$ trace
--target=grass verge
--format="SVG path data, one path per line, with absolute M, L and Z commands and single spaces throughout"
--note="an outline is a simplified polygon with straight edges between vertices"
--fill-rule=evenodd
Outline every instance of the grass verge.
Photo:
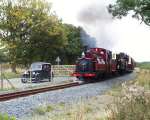
M 115 98 L 115 101 L 113 105 L 108 105 L 107 108 L 107 120 L 150 120 L 150 83 L 150 71 L 148 70 L 141 70 L 138 74 L 135 80 L 122 85 L 122 89 L 117 92 L 121 91 L 120 92 Z M 117 89 L 114 89 L 111 93 L 112 93 Z
M 1 114 L 0 112 L 0 120 L 16 120 L 16 118 L 12 116 L 13 117 L 8 116 L 8 114 Z

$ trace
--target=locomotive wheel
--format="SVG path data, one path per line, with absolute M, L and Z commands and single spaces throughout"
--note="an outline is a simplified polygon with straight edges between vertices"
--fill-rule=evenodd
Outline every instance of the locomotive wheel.
M 100 73 L 98 74 L 97 74 L 96 78 L 95 76 L 95 81 L 102 81 L 105 77 L 105 73 Z

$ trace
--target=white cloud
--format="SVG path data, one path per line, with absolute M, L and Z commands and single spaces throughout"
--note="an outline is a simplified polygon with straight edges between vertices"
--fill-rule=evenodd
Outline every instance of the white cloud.
M 149 38 L 150 32 L 150 27 L 149 27 L 144 24 L 140 24 L 140 22 L 135 19 L 134 19 L 129 16 L 125 18 L 124 18 L 121 20 L 115 20 L 113 24 L 112 28 L 114 28 L 115 33 L 114 35 L 118 41 L 117 46 L 116 44 L 115 50 L 119 50 L 125 52 L 129 54 L 135 58 L 135 60 L 140 61 L 149 61 L 150 59 L 150 54 L 147 52 L 150 51 L 150 42 Z
M 124 18 L 121 20 L 114 20 L 112 23 L 105 26 L 105 34 L 108 33 L 106 34 L 113 37 L 109 39 L 116 41 L 115 42 L 115 46 L 114 44 L 113 50 L 118 52 L 120 51 L 125 52 L 131 55 L 137 61 L 150 61 L 150 55 L 149 53 L 150 49 L 149 44 L 150 46 L 150 27 L 147 26 L 143 24 L 139 24 L 141 23 L 135 19 L 134 19 L 129 16 L 125 18 Z M 78 14 L 82 9 L 88 5 L 95 3 L 99 3 L 103 5 L 109 4 L 110 0 L 101 0 L 102 1 L 96 0 L 48 0 L 51 1 L 53 4 L 53 8 L 56 12 L 57 14 L 64 22 L 69 23 L 76 25 L 80 25 L 84 27 L 90 34 L 94 36 L 94 32 L 93 34 L 92 31 L 89 30 L 89 27 L 79 21 L 78 20 Z

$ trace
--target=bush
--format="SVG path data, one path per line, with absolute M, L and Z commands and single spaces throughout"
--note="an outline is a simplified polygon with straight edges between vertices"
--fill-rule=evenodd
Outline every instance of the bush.
M 142 86 L 147 89 L 150 89 L 150 70 L 141 70 L 138 74 L 136 79 L 136 83 L 141 86 Z
M 40 115 L 45 115 L 46 111 L 46 108 L 43 106 L 41 106 L 35 109 L 35 113 L 39 114 Z
M 13 117 L 8 116 L 8 114 L 0 114 L 0 120 L 17 120 L 15 119 L 17 118 Z
M 123 94 L 119 96 L 113 105 L 108 106 L 107 110 L 108 116 L 108 120 L 150 120 L 150 92 L 148 91 L 146 91 L 140 87 L 135 86 L 132 86 L 128 87 L 127 89 L 127 87 L 123 89 L 122 93 Z
M 46 108 L 46 112 L 50 112 L 54 110 L 54 108 L 50 105 L 49 104 Z

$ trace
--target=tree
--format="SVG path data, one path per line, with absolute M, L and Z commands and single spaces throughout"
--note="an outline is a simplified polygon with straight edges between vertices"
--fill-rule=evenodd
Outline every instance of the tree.
M 62 22 L 57 16 L 51 9 L 51 4 L 47 3 L 46 0 L 14 0 L 16 1 L 8 0 L 3 0 L 1 1 L 0 2 L 0 34 L 2 42 L 4 42 L 7 48 L 8 52 L 8 59 L 10 63 L 12 66 L 12 71 L 16 72 L 15 67 L 19 64 L 27 66 L 36 61 L 45 61 L 49 62 L 54 63 L 57 56 L 64 58 L 63 62 L 68 64 L 70 63 L 74 63 L 75 60 L 81 53 L 82 46 L 80 32 L 81 32 L 80 28 L 78 28 L 72 25 L 64 24 Z
M 63 27 L 61 20 L 59 20 L 57 16 L 52 12 L 51 11 L 51 5 L 49 5 L 46 1 L 42 0 L 16 0 L 15 2 L 10 0 L 2 0 L 4 1 L 0 1 L 0 28 L 1 40 L 6 43 L 8 51 L 8 55 L 10 62 L 12 66 L 12 69 L 15 73 L 15 68 L 17 64 L 21 64 L 26 65 L 31 63 L 32 62 L 42 60 L 42 61 L 51 60 L 52 56 L 56 55 L 56 50 L 61 48 L 62 47 L 67 43 L 67 39 Z
M 64 24 L 64 28 L 66 32 L 67 36 L 68 42 L 65 47 L 63 51 L 62 49 L 62 52 L 61 52 L 63 56 L 63 58 L 67 58 L 63 61 L 66 63 L 71 64 L 75 63 L 75 62 L 78 56 L 79 57 L 81 55 L 83 46 L 82 44 L 81 37 L 81 31 L 80 27 L 76 27 L 72 25 L 68 24 Z
M 127 16 L 131 10 L 132 11 L 134 12 L 133 17 L 138 19 L 139 20 L 140 20 L 146 24 L 146 25 L 150 26 L 150 0 L 117 0 L 115 4 L 113 5 L 109 5 L 108 9 L 110 13 L 112 13 L 113 16 L 118 18 L 122 18 L 122 16 Z

